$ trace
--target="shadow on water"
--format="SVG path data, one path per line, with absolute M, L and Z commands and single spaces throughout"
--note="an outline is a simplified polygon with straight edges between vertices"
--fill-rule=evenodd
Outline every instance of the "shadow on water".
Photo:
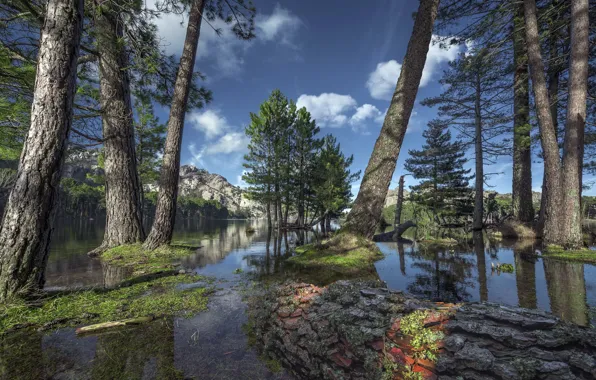
M 246 379 L 287 379 L 288 374 L 271 372 L 248 345 L 248 339 L 242 327 L 247 321 L 241 292 L 247 280 L 263 284 L 291 278 L 321 285 L 340 278 L 328 272 L 303 272 L 285 264 L 285 258 L 292 254 L 294 247 L 308 242 L 315 238 L 312 233 L 296 232 L 278 234 L 267 230 L 263 224 L 251 220 L 185 220 L 176 226 L 175 241 L 202 247 L 196 253 L 182 260 L 181 266 L 197 273 L 217 277 L 219 287 L 209 304 L 209 310 L 188 319 L 180 318 L 161 320 L 143 326 L 96 335 L 77 337 L 72 329 L 61 329 L 51 332 L 21 331 L 0 338 L 0 379 L 29 379 L 52 378 L 77 379 L 168 379 L 173 378 L 228 379 L 236 377 Z M 549 310 L 564 319 L 582 325 L 595 322 L 590 311 L 596 304 L 596 266 L 535 257 L 533 242 L 494 241 L 478 233 L 466 247 L 448 248 L 424 247 L 412 242 L 377 243 L 386 257 L 376 263 L 369 277 L 385 281 L 390 288 L 403 290 L 429 299 L 443 301 L 486 301 Z M 112 287 L 129 274 L 121 269 L 104 266 L 97 260 L 89 259 L 85 253 L 101 242 L 103 230 L 91 221 L 65 221 L 58 224 L 48 264 L 47 287 L 55 290 L 94 286 Z M 490 268 L 497 263 L 513 263 L 514 273 L 497 272 Z

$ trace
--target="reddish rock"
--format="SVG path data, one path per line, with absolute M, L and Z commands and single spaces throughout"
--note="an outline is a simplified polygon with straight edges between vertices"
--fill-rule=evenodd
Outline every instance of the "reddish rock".
M 401 349 L 394 347 L 390 350 L 389 354 L 393 357 L 393 361 L 400 364 L 406 364 L 406 356 Z
M 423 377 L 425 379 L 433 379 L 431 380 L 437 379 L 437 376 L 432 372 L 423 367 L 418 365 L 414 365 L 412 368 L 412 371 L 415 372 L 420 373 Z
M 352 360 L 348 358 L 345 357 L 339 353 L 335 352 L 337 353 L 335 353 L 331 355 L 331 359 L 338 365 L 342 367 L 350 367 Z
M 277 313 L 280 318 L 285 318 L 290 316 L 290 312 L 282 310 L 279 310 L 281 311 L 277 311 L 279 312 Z
M 283 320 L 285 328 L 288 329 L 297 329 L 299 326 L 299 322 L 301 318 L 297 317 L 293 317 L 295 318 L 290 318 Z
M 384 341 L 382 340 L 377 340 L 370 343 L 370 346 L 377 351 L 382 351 L 384 348 Z
M 296 309 L 294 312 L 293 311 L 290 315 L 290 317 L 297 317 L 301 315 L 303 311 L 301 308 Z
M 416 359 L 416 364 L 417 364 L 431 371 L 433 371 L 435 367 L 435 364 L 429 360 L 420 358 Z
M 395 338 L 396 334 L 397 333 L 393 330 L 390 329 L 386 331 L 386 334 L 387 338 L 388 338 L 392 340 Z

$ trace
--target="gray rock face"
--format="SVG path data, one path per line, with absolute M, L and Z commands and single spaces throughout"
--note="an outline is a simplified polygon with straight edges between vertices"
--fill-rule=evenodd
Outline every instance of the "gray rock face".
M 179 191 L 181 196 L 191 196 L 200 197 L 207 200 L 216 200 L 229 210 L 234 213 L 244 212 L 252 217 L 260 217 L 263 213 L 263 207 L 258 203 L 248 199 L 242 189 L 231 184 L 222 175 L 211 173 L 203 169 L 199 169 L 191 165 L 183 165 L 180 169 L 180 176 Z

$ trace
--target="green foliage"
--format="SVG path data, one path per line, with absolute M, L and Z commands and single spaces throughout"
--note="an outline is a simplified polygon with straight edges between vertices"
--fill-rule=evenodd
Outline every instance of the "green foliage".
M 416 185 L 410 187 L 412 191 L 410 195 L 412 201 L 423 207 L 432 214 L 433 221 L 440 218 L 465 216 L 471 214 L 472 210 L 471 192 L 469 187 L 470 171 L 463 168 L 466 160 L 462 141 L 451 142 L 451 132 L 441 123 L 431 122 L 428 129 L 423 132 L 426 142 L 420 150 L 409 150 L 410 157 L 405 161 L 405 169 L 417 179 L 422 180 Z
M 163 152 L 165 141 L 166 125 L 159 123 L 159 119 L 154 114 L 154 110 L 150 98 L 142 94 L 138 94 L 135 98 L 135 106 L 137 115 L 137 119 L 134 124 L 135 131 L 136 147 L 137 169 L 142 184 L 156 183 L 159 178 L 159 170 L 161 163 L 160 157 Z
M 282 205 L 287 213 L 289 209 L 295 207 L 298 213 L 300 221 L 304 222 L 306 210 L 319 215 L 324 213 L 330 216 L 339 215 L 349 204 L 350 196 L 350 183 L 358 178 L 359 173 L 353 174 L 348 169 L 352 162 L 352 157 L 346 157 L 341 153 L 339 143 L 330 135 L 322 139 L 316 138 L 320 130 L 305 108 L 297 110 L 293 101 L 286 98 L 279 90 L 275 90 L 261 106 L 258 114 L 251 113 L 251 121 L 245 132 L 250 139 L 249 152 L 245 156 L 244 166 L 247 170 L 242 178 L 249 186 L 248 191 L 249 197 L 265 204 Z
M 187 275 L 179 275 L 154 279 L 150 281 L 137 283 L 130 286 L 109 290 L 97 289 L 74 292 L 45 297 L 34 302 L 29 302 L 21 300 L 6 304 L 0 305 L 0 333 L 19 325 L 25 324 L 37 327 L 52 323 L 57 327 L 61 325 L 76 325 L 84 321 L 88 323 L 96 323 L 145 316 L 153 316 L 180 315 L 191 316 L 206 309 L 208 289 L 204 287 L 193 287 L 181 290 L 176 287 L 181 283 L 194 283 L 201 280 L 201 276 Z

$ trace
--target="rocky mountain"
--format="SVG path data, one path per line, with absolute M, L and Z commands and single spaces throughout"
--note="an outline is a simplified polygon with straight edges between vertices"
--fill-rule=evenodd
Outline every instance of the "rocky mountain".
M 252 216 L 260 216 L 263 212 L 261 205 L 254 201 L 247 199 L 245 192 L 240 188 L 229 183 L 226 178 L 218 174 L 210 173 L 203 169 L 199 169 L 192 165 L 183 165 L 180 169 L 180 176 L 179 189 L 180 195 L 198 197 L 208 200 L 216 200 L 233 213 L 239 213 L 243 212 Z
M 251 217 L 260 217 L 264 211 L 261 206 L 257 202 L 247 199 L 245 192 L 240 188 L 229 183 L 226 178 L 218 174 L 210 173 L 206 170 L 197 168 L 192 165 L 183 165 L 180 169 L 179 195 L 202 198 L 206 200 L 216 200 L 232 214 L 237 215 L 247 215 Z M 81 182 L 86 181 L 87 174 L 101 174 L 102 169 L 97 166 L 98 150 L 86 150 L 84 151 L 74 152 L 67 156 L 64 167 L 64 176 L 69 177 Z M 145 191 L 157 191 L 159 187 L 157 184 L 145 184 Z

